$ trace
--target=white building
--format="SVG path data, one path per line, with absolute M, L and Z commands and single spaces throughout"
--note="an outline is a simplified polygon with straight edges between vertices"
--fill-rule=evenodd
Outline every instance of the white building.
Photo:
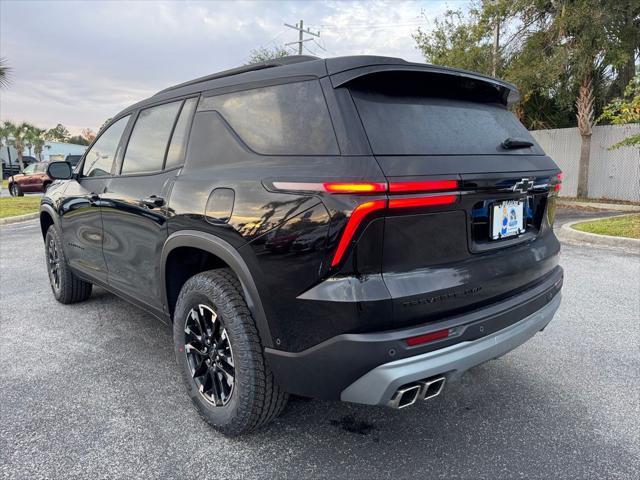
M 64 160 L 67 155 L 82 155 L 88 146 L 67 143 L 47 141 L 39 159 L 35 154 L 31 148 L 31 154 L 27 148 L 23 153 L 23 156 L 30 156 L 35 158 L 39 161 L 45 161 Z M 17 153 L 14 147 L 10 146 L 3 146 L 0 150 L 0 158 L 4 167 L 9 167 L 18 163 Z

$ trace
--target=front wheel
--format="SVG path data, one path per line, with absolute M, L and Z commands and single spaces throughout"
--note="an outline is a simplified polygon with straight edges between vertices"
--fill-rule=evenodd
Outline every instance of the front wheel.
M 233 273 L 227 268 L 200 273 L 189 279 L 182 288 L 177 303 L 174 316 L 174 342 L 176 358 L 189 395 L 201 416 L 216 429 L 227 435 L 234 436 L 250 432 L 275 418 L 285 406 L 288 396 L 279 386 L 264 358 L 262 345 L 254 321 L 245 301 L 241 285 Z
M 92 288 L 92 284 L 77 277 L 70 269 L 63 252 L 60 236 L 54 225 L 48 229 L 45 239 L 45 250 L 47 267 L 50 283 L 54 296 L 60 303 L 67 304 L 83 301 L 91 295 Z
M 18 184 L 16 183 L 12 183 L 9 189 L 10 193 L 10 195 L 14 197 L 23 196 L 24 194 L 22 190 Z

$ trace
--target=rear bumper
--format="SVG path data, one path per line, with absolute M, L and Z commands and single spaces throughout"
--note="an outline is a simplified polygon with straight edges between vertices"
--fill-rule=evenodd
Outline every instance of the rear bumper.
M 523 343 L 548 323 L 559 305 L 563 276 L 562 267 L 557 267 L 542 280 L 525 291 L 501 301 L 456 316 L 414 327 L 376 333 L 346 334 L 336 336 L 301 352 L 289 352 L 268 348 L 264 350 L 269 364 L 281 386 L 290 393 L 318 398 L 350 401 L 369 404 L 385 404 L 398 386 L 435 375 L 444 374 L 451 376 L 473 366 L 501 355 Z M 425 344 L 411 347 L 406 342 L 407 338 L 443 330 L 456 331 L 455 335 Z
M 403 385 L 438 375 L 444 375 L 450 378 L 458 376 L 470 368 L 503 355 L 526 342 L 551 321 L 560 304 L 562 294 L 557 294 L 551 302 L 537 312 L 514 324 L 492 335 L 470 342 L 464 342 L 431 352 L 380 365 L 361 377 L 341 392 L 340 400 L 358 403 L 376 405 L 386 405 L 396 390 Z

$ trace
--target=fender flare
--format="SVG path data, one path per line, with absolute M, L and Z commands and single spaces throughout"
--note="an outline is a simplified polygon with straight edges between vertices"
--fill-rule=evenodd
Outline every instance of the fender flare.
M 169 255 L 174 249 L 181 247 L 188 247 L 197 248 L 212 254 L 224 261 L 232 270 L 238 278 L 241 284 L 246 301 L 256 323 L 257 328 L 264 347 L 273 347 L 273 342 L 265 312 L 256 284 L 248 266 L 237 250 L 232 245 L 216 236 L 196 230 L 183 230 L 170 235 L 164 243 L 161 256 L 161 263 L 162 301 L 169 316 L 166 277 L 166 262 Z
M 60 220 L 58 214 L 55 210 L 50 204 L 46 203 L 41 203 L 39 211 L 39 220 L 41 220 L 42 213 L 46 213 L 52 218 L 54 226 L 60 230 Z M 42 232 L 43 236 L 44 238 L 44 232 Z

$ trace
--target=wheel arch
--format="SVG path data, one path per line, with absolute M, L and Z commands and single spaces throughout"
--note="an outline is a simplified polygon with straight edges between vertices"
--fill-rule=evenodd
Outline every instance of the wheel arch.
M 59 220 L 55 210 L 51 206 L 46 204 L 42 204 L 40 208 L 40 214 L 39 219 L 41 228 L 41 232 L 44 240 L 46 236 L 47 231 L 50 226 L 54 225 L 59 226 Z
M 161 269 L 162 301 L 168 316 L 172 318 L 173 312 L 170 303 L 167 273 L 168 263 L 172 253 L 178 249 L 185 248 L 197 249 L 212 255 L 221 262 L 220 265 L 230 268 L 240 281 L 247 304 L 255 320 L 257 329 L 264 347 L 274 347 L 265 311 L 253 276 L 247 264 L 238 251 L 229 243 L 211 234 L 194 230 L 187 230 L 174 233 L 167 238 L 163 247 L 161 258 Z

